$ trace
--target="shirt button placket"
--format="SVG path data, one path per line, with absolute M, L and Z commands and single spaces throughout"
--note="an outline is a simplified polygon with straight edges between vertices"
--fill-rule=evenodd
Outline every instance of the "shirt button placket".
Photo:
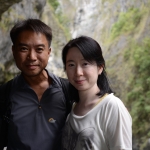
M 38 108 L 41 109 L 41 105 L 39 103 Z

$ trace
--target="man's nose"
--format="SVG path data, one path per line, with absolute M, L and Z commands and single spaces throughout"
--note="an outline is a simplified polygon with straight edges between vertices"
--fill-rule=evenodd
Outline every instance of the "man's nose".
M 33 49 L 29 51 L 28 56 L 27 58 L 31 60 L 36 60 L 37 59 L 37 55 L 35 50 Z

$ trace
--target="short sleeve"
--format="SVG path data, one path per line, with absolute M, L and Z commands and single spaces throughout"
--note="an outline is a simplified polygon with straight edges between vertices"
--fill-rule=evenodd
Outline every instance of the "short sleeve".
M 104 132 L 106 139 L 107 145 L 108 145 L 110 150 L 132 150 L 132 119 L 127 109 L 124 105 L 120 99 L 114 96 L 112 96 L 108 102 L 105 107 L 105 123 Z

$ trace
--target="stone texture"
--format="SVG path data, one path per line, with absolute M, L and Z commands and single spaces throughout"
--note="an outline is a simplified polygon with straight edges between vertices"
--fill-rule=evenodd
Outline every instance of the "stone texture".
M 9 7 L 16 3 L 20 2 L 22 0 L 0 0 L 0 19 L 2 14 L 2 13 L 6 11 Z

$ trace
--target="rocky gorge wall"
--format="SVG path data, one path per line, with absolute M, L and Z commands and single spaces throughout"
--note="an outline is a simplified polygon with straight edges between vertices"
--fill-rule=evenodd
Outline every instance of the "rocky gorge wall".
M 126 62 L 123 57 L 125 49 L 127 49 L 131 38 L 132 38 L 137 42 L 141 42 L 145 37 L 149 37 L 150 33 L 150 19 L 148 7 L 150 3 L 150 0 L 142 0 L 144 1 L 136 0 L 93 0 L 95 1 L 89 0 L 70 0 L 67 4 L 65 0 L 60 0 L 61 6 L 64 14 L 71 20 L 69 28 L 70 28 L 71 36 L 74 37 L 81 35 L 85 35 L 90 36 L 97 40 L 101 46 L 103 50 L 104 55 L 107 62 L 106 64 L 108 69 L 109 74 L 111 74 L 111 81 L 116 92 L 121 98 L 125 98 L 123 90 L 128 88 L 127 81 L 129 75 L 132 69 L 132 65 L 128 70 L 125 65 Z M 125 31 L 121 31 L 123 26 L 118 27 L 118 33 L 115 33 L 115 29 L 113 26 L 116 23 L 120 21 L 119 18 L 121 15 L 121 13 L 128 14 L 129 16 L 123 23 L 125 24 L 127 29 Z M 137 13 L 143 13 L 139 18 L 139 22 L 134 24 L 134 16 L 134 12 L 130 11 L 130 8 L 137 9 Z M 114 32 L 112 32 L 112 27 L 114 30 Z M 137 18 L 138 20 L 138 15 Z
M 59 0 L 63 13 L 71 20 L 68 24 L 70 31 L 71 35 L 73 38 L 80 35 L 85 35 L 90 36 L 97 40 L 101 46 L 103 51 L 104 56 L 106 61 L 107 72 L 110 80 L 111 85 L 116 95 L 120 97 L 127 107 L 131 114 L 133 121 L 133 150 L 146 150 L 150 149 L 150 141 L 149 143 L 150 135 L 149 125 L 150 111 L 150 71 L 148 71 L 150 67 L 150 8 L 150 1 L 148 0 L 106 0 L 71 0 L 66 3 L 66 0 Z
M 9 36 L 9 32 L 13 25 L 18 21 L 22 19 L 31 18 L 39 18 L 52 28 L 53 36 L 52 49 L 52 53 L 50 57 L 48 68 L 51 71 L 60 76 L 65 76 L 65 74 L 62 68 L 62 63 L 60 57 L 62 46 L 66 43 L 69 38 L 67 39 L 66 31 L 62 25 L 59 22 L 57 18 L 54 13 L 54 9 L 47 0 L 26 0 L 6 1 L 0 0 L 0 4 L 4 4 L 5 5 L 0 5 L 0 10 L 1 8 L 0 14 L 1 18 L 0 23 L 0 37 L 1 35 L 0 42 L 0 73 L 1 71 L 0 78 L 0 83 L 6 82 L 8 80 L 14 76 L 18 71 L 18 70 L 15 66 L 12 55 L 11 48 L 12 44 Z
M 0 6 L 0 17 L 1 15 L 0 25 L 0 82 L 6 81 L 12 77 L 17 71 L 12 58 L 11 47 L 12 44 L 9 37 L 9 32 L 14 23 L 20 19 L 32 17 L 42 19 L 47 24 L 51 26 L 53 33 L 52 52 L 47 69 L 60 76 L 65 76 L 61 60 L 61 52 L 62 48 L 69 39 L 81 35 L 91 36 L 98 41 L 102 48 L 106 63 L 107 70 L 111 85 L 116 93 L 128 107 L 129 111 L 136 110 L 128 97 L 128 93 L 133 89 L 133 82 L 136 79 L 138 72 L 135 67 L 136 63 L 134 60 L 134 55 L 139 48 L 145 53 L 144 48 L 144 40 L 150 38 L 150 1 L 148 0 L 85 0 L 30 0 L 20 0 L 16 1 L 8 1 L 5 9 Z M 150 137 L 147 130 L 139 134 L 139 129 L 134 124 L 134 136 L 137 136 L 134 139 L 133 150 L 137 150 L 142 149 L 146 150 L 150 149 L 149 147 L 142 148 L 147 144 L 147 142 Z M 132 116 L 134 121 L 136 116 L 140 114 L 134 112 Z M 0 0 L 0 3 L 5 3 L 6 1 Z M 148 129 L 147 125 L 141 127 Z M 143 118 L 149 123 L 148 118 Z M 145 48 L 148 49 L 148 55 L 150 46 Z M 141 119 L 142 124 L 146 123 Z M 134 99 L 138 102 L 138 97 Z M 149 97 L 144 96 L 150 101 Z M 142 138 L 139 139 L 138 133 Z
M 39 0 L 19 0 L 14 1 L 8 0 L 10 1 L 5 1 L 1 0 L 0 3 L 1 14 L 0 15 L 1 16 L 0 23 L 0 65 L 0 83 L 1 83 L 10 79 L 18 71 L 15 66 L 14 63 L 12 55 L 11 48 L 12 44 L 9 36 L 9 32 L 12 27 L 15 23 L 21 19 L 29 18 L 33 17 L 36 18 L 40 18 L 41 15 L 43 11 L 43 9 L 46 3 L 46 0 L 41 1 Z

